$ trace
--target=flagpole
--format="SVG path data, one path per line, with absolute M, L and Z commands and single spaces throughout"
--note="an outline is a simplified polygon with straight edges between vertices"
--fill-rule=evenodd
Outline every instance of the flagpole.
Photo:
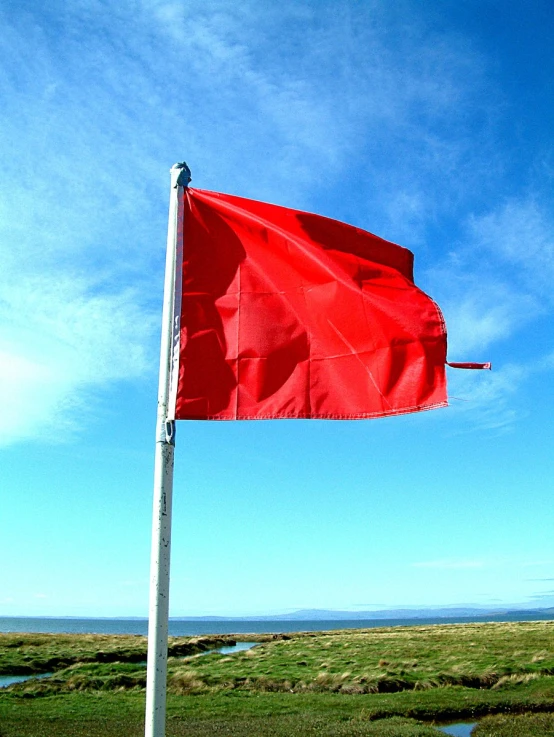
M 180 208 L 183 191 L 190 180 L 190 171 L 185 163 L 172 166 L 163 305 L 155 453 L 149 612 L 145 729 L 145 737 L 165 737 L 167 666 L 170 566 L 171 522 L 175 437 L 175 421 L 168 419 L 172 357 L 173 350 L 176 266 L 181 215 Z

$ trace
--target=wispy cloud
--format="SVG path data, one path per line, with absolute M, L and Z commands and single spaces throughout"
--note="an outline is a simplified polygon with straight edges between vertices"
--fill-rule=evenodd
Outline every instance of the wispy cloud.
M 550 590 L 539 594 L 531 595 L 529 598 L 532 600 L 541 602 L 545 603 L 549 603 L 554 606 L 554 590 Z
M 453 570 L 476 569 L 481 568 L 485 565 L 482 561 L 476 560 L 451 560 L 446 559 L 441 560 L 418 562 L 411 563 L 411 567 L 416 568 L 443 570 Z
M 471 217 L 470 228 L 475 250 L 492 260 L 497 264 L 506 264 L 510 267 L 509 272 L 514 281 L 523 285 L 530 294 L 536 294 L 553 305 L 551 285 L 554 278 L 554 221 L 549 211 L 535 199 L 519 199 L 512 198 L 503 204 L 496 210 L 481 216 Z
M 553 368 L 552 354 L 545 354 L 542 342 L 533 343 L 525 339 L 524 332 L 533 321 L 551 313 L 553 305 L 550 286 L 554 275 L 554 222 L 547 206 L 536 199 L 524 198 L 505 200 L 484 213 L 469 215 L 462 234 L 449 253 L 426 273 L 430 289 L 441 305 L 447 323 L 449 335 L 449 359 L 454 360 L 489 360 L 503 344 L 520 334 L 525 348 L 514 353 L 508 362 L 493 362 L 493 372 L 478 377 L 455 371 L 450 372 L 450 394 L 456 411 L 471 414 L 475 426 L 497 430 L 510 428 L 523 411 L 514 401 L 519 389 L 535 375 Z M 467 404 L 457 403 L 462 398 Z
M 84 279 L 70 278 L 67 274 L 19 277 L 12 272 L 11 283 L 3 286 L 0 308 L 0 400 L 0 442 L 10 442 L 39 435 L 50 440 L 59 441 L 78 428 L 79 424 L 94 413 L 94 402 L 89 407 L 90 391 L 117 380 L 128 380 L 142 376 L 147 369 L 146 354 L 154 328 L 151 315 L 143 310 L 136 295 L 129 289 L 113 293 L 102 293 L 97 289 L 91 294 L 91 281 Z
M 449 399 L 452 410 L 456 412 L 459 421 L 461 415 L 466 414 L 471 427 L 497 431 L 504 431 L 510 428 L 517 420 L 522 410 L 517 406 L 513 405 L 511 401 L 523 383 L 529 377 L 530 372 L 526 367 L 514 365 L 507 365 L 491 372 L 484 372 L 478 376 L 467 372 L 452 370 L 449 374 Z M 462 429 L 458 424 L 458 432 Z
M 349 185 L 350 198 L 330 197 L 328 214 L 346 219 L 409 246 L 423 245 L 432 229 L 476 203 L 465 235 L 429 277 L 433 295 L 445 306 L 454 353 L 478 352 L 506 338 L 543 309 L 542 294 L 517 244 L 533 243 L 533 260 L 542 267 L 542 291 L 552 273 L 551 224 L 536 199 L 512 200 L 483 214 L 475 195 L 492 191 L 491 171 L 501 170 L 494 147 L 494 105 L 498 93 L 487 77 L 487 61 L 461 36 L 433 29 L 410 2 L 395 10 L 387 2 L 271 5 L 247 0 L 237 5 L 219 0 L 144 0 L 111 4 L 103 0 L 79 0 L 69 5 L 57 1 L 21 11 L 0 10 L 3 32 L 0 96 L 10 100 L 11 115 L 5 125 L 2 164 L 5 196 L 0 204 L 0 291 L 3 417 L 0 421 L 0 443 L 43 433 L 53 423 L 71 425 L 90 392 L 110 382 L 141 377 L 156 368 L 156 327 L 161 293 L 168 167 L 185 157 L 193 168 L 193 183 L 307 209 L 335 183 Z M 483 406 L 504 397 L 524 378 L 515 366 L 478 384 L 478 400 Z M 518 265 L 526 277 L 514 282 L 494 269 L 499 260 Z M 491 269 L 475 268 L 476 252 Z
M 485 349 L 495 342 L 507 339 L 533 319 L 553 309 L 550 285 L 554 276 L 554 222 L 546 206 L 523 199 L 504 202 L 480 216 L 473 214 L 467 220 L 464 235 L 442 261 L 434 265 L 426 274 L 434 294 L 440 302 L 450 330 L 449 348 L 457 354 Z
M 535 360 L 518 363 L 507 363 L 489 372 L 480 372 L 477 377 L 471 372 L 453 370 L 449 371 L 449 396 L 451 407 L 457 414 L 458 419 L 465 414 L 470 427 L 504 432 L 510 430 L 517 421 L 530 410 L 515 401 L 519 391 L 529 382 L 547 372 L 551 372 L 554 367 L 552 353 L 546 356 L 538 356 Z M 458 426 L 458 431 L 463 431 L 462 426 Z

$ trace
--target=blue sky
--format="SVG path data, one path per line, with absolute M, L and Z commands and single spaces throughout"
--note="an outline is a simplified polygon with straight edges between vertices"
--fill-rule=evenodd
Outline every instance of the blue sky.
M 449 372 L 450 408 L 415 415 L 357 422 L 293 421 L 179 424 L 177 437 L 171 595 L 171 615 L 272 613 L 304 608 L 369 609 L 435 605 L 554 606 L 554 572 L 552 478 L 554 213 L 552 206 L 554 103 L 553 15 L 550 0 L 368 1 L 166 0 L 6 1 L 1 7 L 0 98 L 4 113 L 1 131 L 0 270 L 0 615 L 142 616 L 147 614 L 154 436 L 161 305 L 170 166 L 185 159 L 192 169 L 194 186 L 269 201 L 347 221 L 414 250 L 416 282 L 440 303 L 448 323 L 450 360 L 493 361 L 493 372 Z

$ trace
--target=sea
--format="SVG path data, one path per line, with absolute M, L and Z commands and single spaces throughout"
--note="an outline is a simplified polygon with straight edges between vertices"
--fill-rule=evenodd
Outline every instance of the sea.
M 213 634 L 240 634 L 306 632 L 400 626 L 411 626 L 456 623 L 485 622 L 535 621 L 552 619 L 552 613 L 545 614 L 537 612 L 512 612 L 505 614 L 495 614 L 467 617 L 420 617 L 379 619 L 312 619 L 281 619 L 169 618 L 169 635 L 174 636 L 193 636 Z M 124 634 L 147 635 L 148 622 L 146 618 L 7 617 L 0 617 L 0 633 L 29 633 Z

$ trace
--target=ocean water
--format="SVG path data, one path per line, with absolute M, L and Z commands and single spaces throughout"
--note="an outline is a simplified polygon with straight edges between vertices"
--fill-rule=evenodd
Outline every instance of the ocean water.
M 333 630 L 383 627 L 494 621 L 525 621 L 551 618 L 547 616 L 540 617 L 537 613 L 527 615 L 518 613 L 516 614 L 463 618 L 439 617 L 392 619 L 307 620 L 235 619 L 182 619 L 172 618 L 169 622 L 169 635 L 174 636 L 192 636 L 214 634 L 282 633 L 305 631 L 313 632 Z M 126 634 L 147 635 L 148 622 L 147 618 L 65 618 L 43 617 L 0 617 L 0 632 L 7 633 L 21 632 L 32 633 L 67 633 Z

